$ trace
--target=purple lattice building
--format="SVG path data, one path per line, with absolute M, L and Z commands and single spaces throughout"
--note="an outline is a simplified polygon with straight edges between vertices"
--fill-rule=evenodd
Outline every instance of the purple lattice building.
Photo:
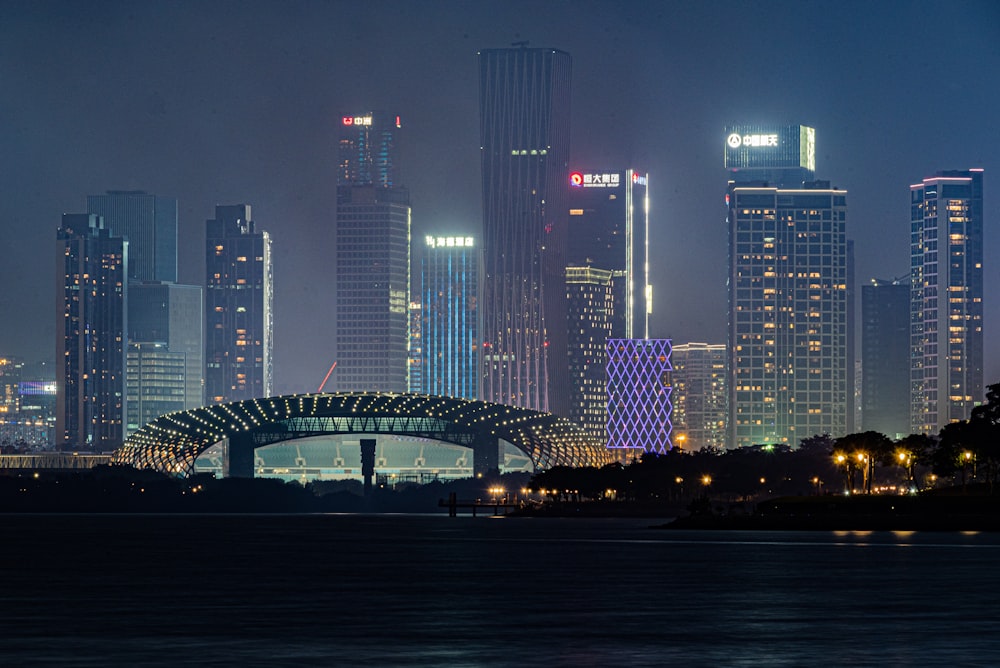
M 669 339 L 607 339 L 607 389 L 608 397 L 607 448 L 612 449 L 629 449 L 662 454 L 671 449 L 671 389 L 669 382 L 671 343 Z

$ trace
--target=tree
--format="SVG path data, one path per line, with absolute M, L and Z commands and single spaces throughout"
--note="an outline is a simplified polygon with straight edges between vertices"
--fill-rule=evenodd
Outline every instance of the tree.
M 865 432 L 851 434 L 837 438 L 834 442 L 837 450 L 845 454 L 849 461 L 864 473 L 864 487 L 865 493 L 871 494 L 872 479 L 874 474 L 874 465 L 877 460 L 881 464 L 891 464 L 893 456 L 893 442 L 881 432 L 867 431 Z

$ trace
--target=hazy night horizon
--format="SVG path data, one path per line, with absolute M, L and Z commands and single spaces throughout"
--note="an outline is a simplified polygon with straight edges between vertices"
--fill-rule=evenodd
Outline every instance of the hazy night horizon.
M 401 184 L 409 189 L 415 241 L 427 234 L 480 234 L 482 219 L 477 51 L 520 43 L 563 50 L 572 56 L 571 169 L 639 169 L 648 173 L 654 297 L 650 334 L 676 342 L 725 343 L 727 242 L 723 149 L 727 124 L 804 124 L 816 129 L 816 177 L 849 192 L 847 236 L 856 243 L 856 289 L 868 279 L 897 277 L 909 272 L 909 186 L 941 170 L 985 169 L 985 383 L 1000 381 L 1000 236 L 995 233 L 1000 207 L 992 185 L 1000 167 L 999 91 L 994 84 L 1000 67 L 1000 7 L 993 3 L 693 3 L 511 2 L 507 3 L 400 2 L 363 3 L 278 2 L 148 3 L 8 3 L 0 7 L 0 143 L 2 171 L 0 274 L 5 289 L 0 297 L 0 354 L 51 363 L 55 354 L 54 239 L 62 214 L 85 211 L 87 197 L 111 190 L 140 190 L 178 200 L 180 283 L 204 285 L 205 226 L 218 205 L 250 204 L 256 225 L 272 235 L 274 258 L 274 389 L 277 394 L 315 391 L 333 359 L 333 259 L 338 124 L 342 115 L 392 109 L 400 115 Z

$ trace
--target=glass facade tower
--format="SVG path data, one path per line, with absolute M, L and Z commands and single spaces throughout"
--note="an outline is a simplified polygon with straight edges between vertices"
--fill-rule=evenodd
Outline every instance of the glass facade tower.
M 914 433 L 935 433 L 949 423 L 966 419 L 983 398 L 983 170 L 974 169 L 963 171 L 942 171 L 911 186 L 911 377 L 910 430 Z
M 339 391 L 407 392 L 408 384 L 411 219 L 408 192 L 404 189 L 361 185 L 338 187 L 336 243 L 336 353 L 337 367 L 330 379 L 331 387 Z
M 207 221 L 206 246 L 205 339 L 205 398 L 208 403 L 215 404 L 271 396 L 272 387 L 273 276 L 271 262 L 271 240 L 268 232 L 256 230 L 249 204 L 216 206 L 215 219 Z
M 484 277 L 482 292 L 482 398 L 489 401 L 565 415 L 569 414 L 565 281 L 567 233 L 566 206 L 570 127 L 571 57 L 566 53 L 552 48 L 520 48 L 483 50 L 479 54 L 480 129 L 482 166 Z
M 87 196 L 87 212 L 102 216 L 106 228 L 112 236 L 123 237 L 128 240 L 130 249 L 129 266 L 129 280 L 177 282 L 177 252 L 178 208 L 176 199 L 149 194 L 143 191 L 109 191 L 102 195 Z

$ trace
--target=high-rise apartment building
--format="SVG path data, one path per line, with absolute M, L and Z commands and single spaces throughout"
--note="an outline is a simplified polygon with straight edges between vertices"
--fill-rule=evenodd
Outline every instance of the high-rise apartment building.
M 815 181 L 815 131 L 807 126 L 761 126 L 733 126 L 726 130 L 725 163 L 731 177 L 727 194 L 729 238 L 729 334 L 728 339 L 729 447 L 771 443 L 798 444 L 801 439 L 819 434 L 844 435 L 853 421 L 853 360 L 849 360 L 852 322 L 848 291 L 850 249 L 846 234 L 847 192 L 830 186 L 829 181 Z
M 796 445 L 801 439 L 819 434 L 842 435 L 848 427 L 849 393 L 854 391 L 848 368 L 848 348 L 846 192 L 830 187 L 829 182 L 815 181 L 794 189 L 734 184 L 729 185 L 730 264 L 729 269 L 729 373 L 730 447 L 779 442 Z
M 111 236 L 124 237 L 129 243 L 129 280 L 177 282 L 177 250 L 178 208 L 176 199 L 149 194 L 143 191 L 108 191 L 103 195 L 92 195 L 87 197 L 87 213 L 103 216 L 105 227 Z
M 408 391 L 415 393 L 423 392 L 422 353 L 422 325 L 423 311 L 418 297 L 410 300 L 409 307 L 408 383 Z
M 565 281 L 567 259 L 566 182 L 569 158 L 571 57 L 567 53 L 549 48 L 486 49 L 479 53 L 480 127 L 482 166 L 484 277 L 482 292 L 482 399 L 563 415 L 569 414 Z
M 480 265 L 478 248 L 473 236 L 426 236 L 421 264 L 421 357 L 422 393 L 473 399 L 477 399 L 479 391 L 478 286 Z
M 861 430 L 880 432 L 894 439 L 910 434 L 910 285 L 909 276 L 889 280 L 875 279 L 861 288 L 862 315 L 862 353 Z
M 125 384 L 125 359 L 128 289 L 127 273 L 129 244 L 123 237 L 111 236 L 100 216 L 95 214 L 64 214 L 57 235 L 56 365 L 57 369 L 56 430 L 55 445 L 58 449 L 109 451 L 122 446 L 126 405 Z
M 272 387 L 273 280 L 271 254 L 271 238 L 267 232 L 257 230 L 248 204 L 216 206 L 215 218 L 207 221 L 206 244 L 205 337 L 205 401 L 214 404 L 270 396 Z
M 911 186 L 911 380 L 910 429 L 914 433 L 935 433 L 949 423 L 969 418 L 972 409 L 983 400 L 983 169 L 942 171 Z
M 687 343 L 673 346 L 671 354 L 672 420 L 675 435 L 672 442 L 685 449 L 698 450 L 705 448 L 725 448 L 727 436 L 726 425 L 728 393 L 726 379 L 726 346 L 722 344 Z

